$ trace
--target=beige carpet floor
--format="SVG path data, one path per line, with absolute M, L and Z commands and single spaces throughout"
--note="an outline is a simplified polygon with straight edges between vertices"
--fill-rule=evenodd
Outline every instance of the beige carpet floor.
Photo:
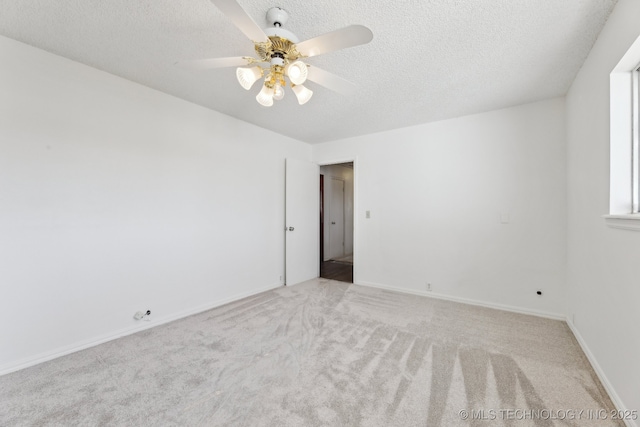
M 617 425 L 611 420 L 588 419 L 614 408 L 566 324 L 562 322 L 320 279 L 291 287 L 284 287 L 0 377 L 0 426 L 96 425 L 149 426 L 487 426 Z

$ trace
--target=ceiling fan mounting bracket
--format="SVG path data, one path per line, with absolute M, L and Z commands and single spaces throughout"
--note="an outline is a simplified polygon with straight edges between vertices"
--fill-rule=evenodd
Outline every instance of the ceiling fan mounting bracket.
M 281 27 L 285 25 L 288 20 L 288 14 L 283 8 L 277 7 L 273 7 L 268 10 L 266 15 L 267 21 L 270 26 L 277 27 Z

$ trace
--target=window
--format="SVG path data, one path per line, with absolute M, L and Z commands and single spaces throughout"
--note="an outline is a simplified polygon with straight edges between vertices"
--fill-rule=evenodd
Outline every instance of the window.
M 614 69 L 610 75 L 610 199 L 609 214 L 605 216 L 607 224 L 612 227 L 640 231 L 640 37 L 632 45 Z
M 639 129 L 640 123 L 640 64 L 635 69 L 632 74 L 633 117 L 633 121 L 632 125 L 633 129 L 632 156 L 632 178 L 631 213 L 639 213 L 640 185 L 640 173 L 639 169 L 640 165 L 640 133 Z

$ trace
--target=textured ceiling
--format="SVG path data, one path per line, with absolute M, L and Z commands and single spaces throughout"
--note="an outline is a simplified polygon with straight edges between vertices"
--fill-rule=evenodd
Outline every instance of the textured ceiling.
M 352 24 L 366 25 L 374 32 L 374 40 L 369 44 L 310 58 L 307 62 L 357 83 L 355 96 L 346 97 L 312 83 L 305 84 L 315 92 L 307 105 L 299 106 L 289 88 L 284 99 L 270 108 L 262 107 L 255 100 L 258 84 L 247 93 L 236 81 L 234 68 L 200 71 L 187 70 L 174 66 L 175 61 L 216 57 L 253 55 L 253 45 L 209 0 L 0 0 L 0 34 L 291 137 L 310 143 L 322 142 L 502 108 L 565 94 L 592 46 L 617 0 L 408 0 L 392 2 L 379 0 L 328 0 L 321 2 L 294 0 L 237 0 L 258 24 L 266 27 L 265 13 L 270 7 L 278 6 L 288 10 L 290 17 L 285 27 L 303 40 Z

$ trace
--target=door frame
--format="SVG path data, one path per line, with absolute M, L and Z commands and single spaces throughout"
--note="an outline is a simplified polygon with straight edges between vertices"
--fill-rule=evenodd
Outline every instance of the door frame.
M 324 208 L 325 210 L 324 203 L 324 175 L 321 174 L 319 178 L 320 180 L 320 197 L 319 201 L 320 209 L 320 231 L 319 235 L 320 247 L 319 251 L 320 253 L 320 263 L 324 262 Z
M 353 283 L 358 285 L 358 274 L 359 258 L 358 241 L 360 216 L 359 199 L 358 195 L 359 193 L 359 179 L 358 156 L 341 158 L 319 161 L 315 162 L 320 166 L 326 166 L 353 162 L 353 179 L 354 177 L 353 202 L 354 210 L 353 217 Z

